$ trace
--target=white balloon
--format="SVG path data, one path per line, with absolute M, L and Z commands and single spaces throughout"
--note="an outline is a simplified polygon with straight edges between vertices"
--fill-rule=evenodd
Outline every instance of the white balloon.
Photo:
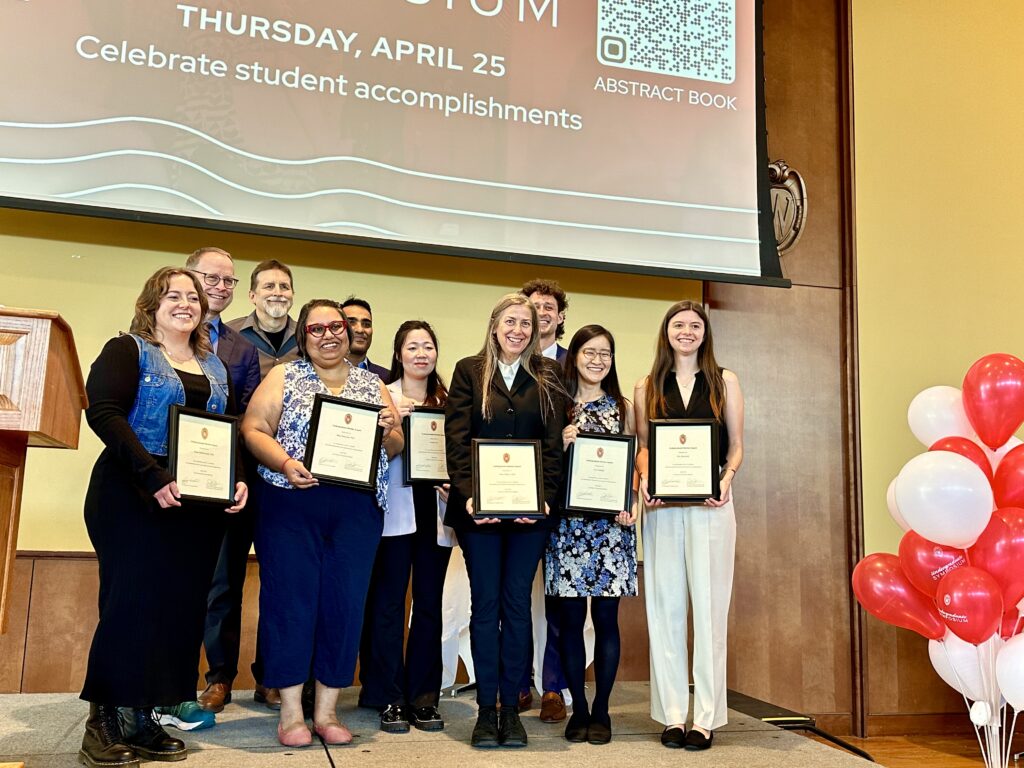
M 1024 710 L 1024 635 L 1018 635 L 1005 642 L 996 659 L 996 677 L 1002 695 L 1015 710 Z
M 997 469 L 999 463 L 1006 454 L 1014 448 L 1024 443 L 1023 441 L 1012 435 L 1009 440 L 1002 446 L 994 451 L 988 448 L 983 443 L 979 443 L 988 456 L 993 472 Z
M 987 526 L 993 511 L 993 493 L 987 477 L 980 468 L 964 456 L 949 451 L 935 451 L 921 454 L 908 461 L 897 477 L 894 495 L 896 503 L 904 519 L 912 529 L 926 539 L 950 547 L 965 549 L 973 545 Z
M 920 392 L 912 401 L 908 409 L 908 423 L 913 435 L 928 448 L 942 438 L 953 436 L 962 436 L 977 442 L 978 438 L 968 419 L 963 406 L 961 390 L 948 386 L 934 386 Z
M 969 711 L 971 721 L 976 725 L 983 726 L 990 724 L 991 716 L 991 709 L 988 703 L 984 701 L 975 701 Z
M 935 671 L 945 683 L 972 701 L 978 701 L 986 698 L 984 694 L 985 689 L 982 677 L 981 651 L 973 645 L 961 639 L 948 630 L 942 641 L 929 640 L 928 647 L 929 658 Z
M 898 507 L 895 496 L 895 488 L 897 478 L 893 478 L 887 489 L 886 496 L 887 505 L 891 516 L 904 532 L 910 530 L 910 526 L 904 518 Z

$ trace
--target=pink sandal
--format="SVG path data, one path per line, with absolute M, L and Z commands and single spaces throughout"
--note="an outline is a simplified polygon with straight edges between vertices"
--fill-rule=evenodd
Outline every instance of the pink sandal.
M 332 745 L 343 745 L 350 744 L 354 737 L 347 727 L 338 723 L 329 723 L 322 726 L 318 725 L 314 725 L 315 732 L 323 739 L 325 743 Z
M 309 729 L 305 724 L 297 725 L 285 731 L 279 722 L 277 732 L 277 737 L 281 745 L 288 747 L 304 747 L 312 744 L 312 735 Z

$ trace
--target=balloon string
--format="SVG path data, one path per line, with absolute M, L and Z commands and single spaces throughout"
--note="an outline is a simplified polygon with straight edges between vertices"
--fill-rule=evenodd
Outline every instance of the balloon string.
M 939 641 L 946 656 L 947 662 L 954 675 L 959 691 L 962 696 L 979 745 L 979 749 L 987 767 L 989 765 L 987 753 L 984 745 L 982 741 L 980 729 L 978 725 L 974 723 L 970 715 L 971 704 L 966 695 L 966 690 L 953 663 L 947 647 L 945 641 Z
M 1013 717 L 1008 734 L 1008 746 L 1003 768 L 1007 768 L 1011 750 L 1012 748 L 1012 736 L 1015 730 L 1017 718 L 1019 712 L 1015 707 Z

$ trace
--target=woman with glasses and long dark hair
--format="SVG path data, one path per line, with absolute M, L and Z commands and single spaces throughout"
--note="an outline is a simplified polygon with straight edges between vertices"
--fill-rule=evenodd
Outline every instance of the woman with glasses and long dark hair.
M 301 691 L 311 669 L 315 680 L 314 730 L 327 744 L 351 743 L 352 733 L 339 722 L 336 711 L 339 689 L 352 683 L 369 580 L 387 509 L 388 459 L 402 451 L 403 437 L 391 396 L 375 374 L 351 366 L 346 359 L 351 333 L 338 302 L 318 298 L 301 307 L 295 332 L 300 359 L 273 368 L 251 398 L 241 430 L 247 446 L 260 463 L 259 472 L 263 480 L 255 540 L 261 575 L 259 640 L 264 660 L 264 685 L 280 689 L 281 705 L 277 739 L 287 747 L 310 745 L 313 739 L 303 717 Z M 373 492 L 319 482 L 303 464 L 314 399 L 318 392 L 380 406 L 379 424 L 384 431 Z
M 403 456 L 397 456 L 391 461 L 388 507 L 381 544 L 378 549 L 367 604 L 360 654 L 360 705 L 381 710 L 381 729 L 387 732 L 408 732 L 411 725 L 421 730 L 436 731 L 445 727 L 438 708 L 442 673 L 441 641 L 443 588 L 452 547 L 438 545 L 438 490 L 432 482 L 403 483 Z M 403 419 L 418 407 L 445 407 L 448 391 L 436 369 L 439 349 L 435 332 L 426 321 L 410 320 L 401 325 L 396 334 L 388 389 Z M 413 607 L 408 638 L 403 652 L 406 598 L 411 573 Z
M 743 397 L 736 374 L 719 366 L 715 358 L 711 325 L 703 305 L 683 300 L 669 307 L 659 327 L 652 372 L 635 387 L 635 409 L 639 449 L 637 463 L 641 476 L 640 486 L 646 506 L 643 523 L 645 597 L 650 639 L 652 717 L 666 726 L 660 741 L 667 747 L 701 750 L 712 747 L 714 730 L 727 723 L 726 682 L 727 625 L 733 578 L 736 528 L 731 486 L 743 459 Z M 668 418 L 712 419 L 718 424 L 720 495 L 700 503 L 669 505 L 651 498 L 648 485 L 649 420 Z M 689 685 L 687 644 L 688 598 L 692 605 L 694 706 L 691 731 L 685 731 L 689 710 Z
M 169 736 L 153 717 L 153 708 L 193 699 L 206 610 L 206 598 L 216 565 L 225 523 L 223 512 L 236 513 L 246 504 L 247 488 L 243 482 L 236 483 L 233 506 L 225 510 L 208 503 L 183 500 L 175 477 L 168 471 L 169 407 L 176 404 L 220 415 L 233 413 L 234 400 L 228 373 L 211 348 L 204 320 L 209 305 L 198 279 L 189 271 L 167 266 L 148 278 L 138 298 L 130 332 L 108 341 L 91 368 L 86 386 L 89 402 L 85 419 L 105 446 L 92 471 L 85 503 L 85 522 L 100 565 L 99 621 L 94 634 L 81 698 L 91 703 L 79 761 L 92 766 L 138 766 L 138 759 L 176 761 L 188 756 L 183 741 Z
M 473 747 L 526 747 L 527 735 L 518 716 L 519 688 L 529 662 L 531 637 L 531 589 L 550 529 L 550 520 L 519 519 L 502 521 L 474 516 L 472 442 L 473 438 L 532 439 L 541 440 L 543 489 L 547 509 L 554 508 L 561 479 L 562 457 L 561 433 L 565 423 L 564 394 L 556 362 L 544 359 L 538 351 L 537 311 L 527 297 L 517 293 L 503 296 L 490 315 L 483 347 L 480 354 L 460 360 L 454 371 L 446 412 L 446 445 L 451 487 L 445 522 L 456 529 L 466 562 L 471 591 L 472 611 L 470 621 L 471 646 L 477 684 L 478 718 L 471 737 Z
M 618 623 L 619 598 L 637 595 L 636 499 L 612 519 L 562 515 L 548 542 L 545 561 L 545 594 L 559 599 L 561 662 L 573 699 L 573 713 L 566 726 L 565 738 L 572 742 L 608 743 L 612 738 L 608 705 L 620 658 L 620 637 Z M 613 335 L 600 325 L 587 325 L 577 331 L 568 347 L 564 371 L 565 386 L 572 400 L 568 407 L 569 424 L 562 432 L 563 449 L 567 450 L 580 433 L 634 434 L 634 417 L 631 404 L 622 395 L 615 367 Z M 586 654 L 584 644 L 584 627 L 588 610 L 588 597 L 595 635 L 594 666 L 596 689 L 592 705 L 588 708 L 585 689 Z

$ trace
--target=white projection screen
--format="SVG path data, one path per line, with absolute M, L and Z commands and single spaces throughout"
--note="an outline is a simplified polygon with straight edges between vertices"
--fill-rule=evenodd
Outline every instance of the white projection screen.
M 759 0 L 270 0 L 224 1 L 22 0 L 4 3 L 0 28 L 4 64 L 0 76 L 0 205 L 513 261 L 787 286 L 777 257 L 768 192 Z

